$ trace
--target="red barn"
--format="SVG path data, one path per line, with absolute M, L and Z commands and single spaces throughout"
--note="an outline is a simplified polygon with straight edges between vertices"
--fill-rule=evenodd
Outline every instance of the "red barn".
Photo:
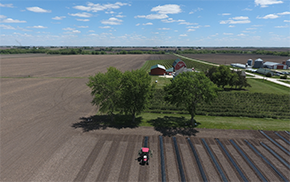
M 155 65 L 151 67 L 151 71 L 150 74 L 153 75 L 164 75 L 166 72 L 166 68 L 162 65 L 156 64 L 158 65 Z
M 186 65 L 182 60 L 178 59 L 176 59 L 173 64 L 172 67 L 173 65 L 174 71 L 176 71 L 184 67 L 186 67 Z

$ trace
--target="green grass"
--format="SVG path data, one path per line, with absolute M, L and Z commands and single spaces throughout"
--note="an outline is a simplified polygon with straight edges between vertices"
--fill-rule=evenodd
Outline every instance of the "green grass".
M 199 125 L 195 128 L 218 129 L 226 129 L 249 130 L 262 130 L 279 131 L 290 130 L 290 125 L 289 120 L 285 119 L 278 119 L 258 118 L 236 117 L 224 117 L 210 116 L 206 116 L 196 115 L 195 119 Z M 182 114 L 165 114 L 145 113 L 141 114 L 142 120 L 139 126 L 151 126 L 158 125 L 158 122 L 164 122 L 161 124 L 165 124 L 164 127 L 183 127 L 183 121 L 189 122 L 190 119 L 190 115 Z
M 171 78 L 168 78 L 156 76 L 151 76 L 151 83 L 154 84 L 155 84 L 155 88 L 158 89 L 163 89 L 164 86 L 171 83 Z M 157 80 L 157 83 L 154 82 Z
M 251 92 L 265 93 L 278 94 L 289 94 L 290 92 L 290 88 L 265 80 L 261 79 L 247 79 L 247 81 L 252 87 L 247 88 L 248 91 Z

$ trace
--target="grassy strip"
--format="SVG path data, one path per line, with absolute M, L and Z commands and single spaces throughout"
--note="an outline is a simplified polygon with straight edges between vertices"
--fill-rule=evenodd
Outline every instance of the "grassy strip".
M 248 91 L 254 93 L 263 93 L 280 94 L 289 94 L 290 90 L 290 88 L 287 87 L 282 85 L 278 84 L 262 79 L 248 79 L 247 81 L 252 87 L 247 88 Z
M 197 115 L 195 118 L 199 125 L 195 128 L 218 129 L 226 129 L 249 130 L 261 130 L 282 131 L 289 130 L 290 128 L 289 120 L 285 119 L 278 119 L 258 118 L 236 117 L 225 117 L 209 116 L 205 116 Z M 189 122 L 190 118 L 190 115 L 182 114 L 160 114 L 148 113 L 144 113 L 140 115 L 142 117 L 142 121 L 139 126 L 155 126 L 160 124 L 160 123 L 164 124 L 164 127 L 184 127 L 183 123 L 179 121 L 184 121 Z M 170 117 L 168 118 L 165 117 Z

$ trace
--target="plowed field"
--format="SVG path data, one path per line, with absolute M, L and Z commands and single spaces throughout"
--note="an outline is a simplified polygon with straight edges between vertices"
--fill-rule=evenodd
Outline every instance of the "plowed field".
M 179 160 L 172 137 L 159 137 L 160 133 L 151 127 L 129 128 L 118 129 L 114 128 L 100 128 L 86 132 L 84 127 L 72 127 L 96 113 L 96 108 L 90 104 L 92 98 L 89 89 L 86 85 L 88 75 L 92 75 L 99 71 L 104 72 L 107 66 L 115 66 L 123 71 L 138 68 L 147 60 L 154 59 L 149 55 L 141 55 L 107 56 L 58 56 L 26 58 L 1 59 L 1 77 L 9 77 L 1 79 L 1 91 L 0 96 L 1 100 L 0 157 L 0 181 L 160 181 L 164 179 L 168 181 L 181 181 L 181 170 L 183 170 L 185 181 L 203 181 L 204 177 L 209 181 L 222 181 L 223 177 L 229 181 L 242 181 L 242 173 L 248 181 L 260 181 L 264 178 L 269 181 L 282 181 L 283 177 L 288 181 L 290 172 L 289 143 L 290 135 L 285 132 L 278 132 L 286 141 L 271 131 L 264 132 L 270 137 L 274 139 L 275 144 L 258 131 L 220 130 L 213 130 L 197 129 L 189 138 L 196 152 L 195 156 L 186 136 L 176 135 L 177 147 L 180 155 Z M 136 159 L 138 151 L 143 144 L 145 135 L 149 137 L 148 144 L 154 155 L 150 160 L 149 165 L 140 165 Z M 246 143 L 245 139 L 249 142 L 272 164 L 273 168 Z M 164 172 L 161 167 L 161 147 L 164 152 Z M 230 155 L 232 160 L 228 158 L 221 146 L 215 138 L 219 140 Z M 232 139 L 245 155 L 241 154 L 233 143 L 228 140 Z M 248 157 L 257 170 L 246 160 L 244 156 Z M 260 142 L 269 147 L 272 152 L 265 148 Z M 238 166 L 241 172 L 236 169 L 232 161 Z M 22 78 L 30 74 L 32 78 Z M 201 168 L 205 173 L 202 177 Z M 199 159 L 201 169 L 197 164 Z

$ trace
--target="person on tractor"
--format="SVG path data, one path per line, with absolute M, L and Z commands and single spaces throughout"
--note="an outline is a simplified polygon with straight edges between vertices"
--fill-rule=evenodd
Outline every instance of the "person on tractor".
M 149 162 L 149 154 L 151 158 L 152 157 L 152 153 L 150 149 L 147 147 L 142 147 L 139 152 L 139 155 L 141 159 L 141 163 L 144 164 L 146 163 L 148 166 Z

